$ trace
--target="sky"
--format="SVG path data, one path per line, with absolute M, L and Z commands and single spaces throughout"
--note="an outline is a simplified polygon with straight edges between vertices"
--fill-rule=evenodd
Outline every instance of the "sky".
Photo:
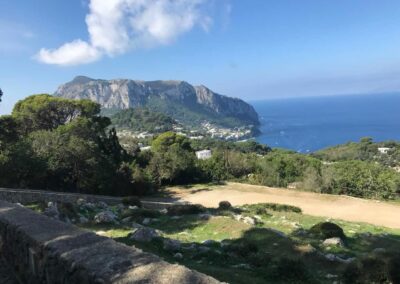
M 315 0 L 98 0 L 0 0 L 0 86 L 5 94 L 0 106 L 0 114 L 9 113 L 16 102 L 29 95 L 39 93 L 53 93 L 60 84 L 67 82 L 79 75 L 100 79 L 124 78 L 146 80 L 184 80 L 195 85 L 202 84 L 219 93 L 248 100 L 295 97 L 392 92 L 400 91 L 400 0 L 337 0 L 331 1 Z

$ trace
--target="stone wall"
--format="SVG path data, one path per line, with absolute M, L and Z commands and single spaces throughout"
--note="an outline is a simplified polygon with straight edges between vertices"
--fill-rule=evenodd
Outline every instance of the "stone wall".
M 80 198 L 84 198 L 88 202 L 95 203 L 101 201 L 105 202 L 111 205 L 121 203 L 122 198 L 118 197 L 105 196 L 101 195 L 93 195 L 74 193 L 56 192 L 40 190 L 16 189 L 0 188 L 0 200 L 7 201 L 12 203 L 16 203 L 27 204 L 41 202 L 66 202 L 75 203 Z M 142 200 L 143 207 L 150 209 L 162 209 L 168 207 L 173 203 L 163 202 L 158 202 L 146 200 Z
M 6 202 L 0 200 L 0 254 L 13 270 L 19 279 L 20 283 L 28 283 L 32 284 L 41 283 L 78 283 L 82 284 L 89 283 L 97 284 L 104 283 L 189 283 L 220 283 L 216 280 L 208 276 L 179 265 L 170 264 L 151 254 L 143 252 L 135 247 L 130 247 L 71 225 L 54 220 L 17 205 Z

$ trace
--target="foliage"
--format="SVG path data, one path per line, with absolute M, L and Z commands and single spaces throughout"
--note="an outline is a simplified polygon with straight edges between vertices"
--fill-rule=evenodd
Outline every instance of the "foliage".
M 310 232 L 324 239 L 337 237 L 342 239 L 342 240 L 346 239 L 343 229 L 339 226 L 333 223 L 329 222 L 322 222 L 315 225 L 310 228 Z
M 301 181 L 304 177 L 306 170 L 312 167 L 315 171 L 319 172 L 321 168 L 321 162 L 314 158 L 289 151 L 275 150 L 268 155 L 258 160 L 254 173 L 254 175 L 251 180 L 253 182 L 269 186 L 287 187 L 291 183 Z
M 302 213 L 302 212 L 301 208 L 294 206 L 284 204 L 268 203 L 259 203 L 255 204 L 250 204 L 242 206 L 242 208 L 255 213 L 258 214 L 262 215 L 267 214 L 267 210 L 271 210 L 279 212 L 287 212 Z
M 152 149 L 153 155 L 149 163 L 148 169 L 155 182 L 160 185 L 164 184 L 179 183 L 184 183 L 192 181 L 196 171 L 195 162 L 195 156 L 193 151 L 187 138 L 172 132 L 166 132 L 157 137 L 152 143 Z
M 400 175 L 393 170 L 376 163 L 359 161 L 345 161 L 343 162 L 339 162 L 332 165 L 324 170 L 324 175 L 326 178 L 324 182 L 322 191 L 327 193 L 344 194 L 353 196 L 375 198 L 394 199 L 398 197 L 400 192 Z
M 251 154 L 265 155 L 272 151 L 272 149 L 266 145 L 258 143 L 254 140 L 240 141 L 241 142 L 225 141 L 216 139 L 208 138 L 197 140 L 191 140 L 191 145 L 194 150 L 213 149 L 221 151 L 224 150 L 228 150 L 242 153 Z
M 146 108 L 134 108 L 130 109 L 123 110 L 111 116 L 111 121 L 114 126 L 118 128 L 128 129 L 134 131 L 148 131 L 154 133 L 160 133 L 172 130 L 173 124 L 177 123 L 170 117 L 162 113 L 158 112 L 153 112 Z
M 230 202 L 228 201 L 223 201 L 219 202 L 219 204 L 218 209 L 223 210 L 228 210 L 232 208 L 232 206 Z
M 119 192 L 120 188 L 114 188 L 113 185 L 123 183 L 129 188 L 129 179 L 124 179 L 117 171 L 120 163 L 127 158 L 119 143 L 114 130 L 108 130 L 109 120 L 98 115 L 100 109 L 98 105 L 89 101 L 77 101 L 58 98 L 47 95 L 35 95 L 18 102 L 14 108 L 11 116 L 1 116 L 0 137 L 0 182 L 2 186 L 17 187 L 25 187 L 93 193 L 104 193 L 115 194 Z
M 40 95 L 34 95 L 18 102 L 13 108 L 12 115 L 19 123 L 20 130 L 24 134 L 39 130 L 53 130 L 72 121 L 76 118 L 81 117 L 90 118 L 96 121 L 101 107 L 97 104 L 88 100 L 73 100 L 58 98 L 45 94 Z M 105 123 L 109 124 L 109 120 L 103 117 L 101 123 Z

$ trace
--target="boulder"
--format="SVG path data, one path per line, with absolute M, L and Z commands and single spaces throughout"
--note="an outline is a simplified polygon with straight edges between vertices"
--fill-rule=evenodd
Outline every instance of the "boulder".
M 214 240 L 208 239 L 210 240 L 206 240 L 201 243 L 206 246 L 211 246 L 215 244 L 216 244 L 218 243 Z
M 178 259 L 182 259 L 183 257 L 182 253 L 176 253 L 175 255 L 174 253 L 174 258 Z
M 164 239 L 163 244 L 163 249 L 169 251 L 179 251 L 181 248 L 181 242 L 177 240 L 171 239 Z
M 94 220 L 95 223 L 98 224 L 105 224 L 114 223 L 116 220 L 116 216 L 113 212 L 109 211 L 104 211 L 95 215 Z
M 92 211 L 96 209 L 96 208 L 95 204 L 88 202 L 87 203 L 83 203 L 81 206 L 82 209 L 84 209 Z
M 60 215 L 58 208 L 57 203 L 53 202 L 48 202 L 48 206 L 47 207 L 44 211 L 44 215 L 45 215 L 51 218 L 55 219 L 59 219 Z
M 199 246 L 198 249 L 199 252 L 202 253 L 206 253 L 210 251 L 211 249 L 209 247 L 205 246 Z
M 236 221 L 241 221 L 243 218 L 243 216 L 239 214 L 234 214 L 233 217 Z
M 149 225 L 150 224 L 152 220 L 149 218 L 144 218 L 142 222 L 143 225 Z
M 103 209 L 107 209 L 108 208 L 108 204 L 103 201 L 99 201 L 97 204 L 98 207 Z
M 211 215 L 207 213 L 202 213 L 204 214 L 198 214 L 198 218 L 201 220 L 209 220 L 211 217 Z
M 136 229 L 140 228 L 144 228 L 144 226 L 138 223 L 134 222 L 132 222 L 132 227 Z
M 357 259 L 353 257 L 351 258 L 345 259 L 340 257 L 333 254 L 327 254 L 325 255 L 324 255 L 327 260 L 334 262 L 334 261 L 343 263 L 348 264 L 354 261 L 355 260 Z
M 145 227 L 142 227 L 137 229 L 131 234 L 130 238 L 136 241 L 141 242 L 149 242 L 156 238 L 160 237 L 159 233 L 154 229 Z
M 121 222 L 126 224 L 127 223 L 131 222 L 132 218 L 133 217 L 125 217 L 127 218 L 123 218 L 121 221 Z
M 335 246 L 344 247 L 344 243 L 341 238 L 337 237 L 332 237 L 334 238 L 329 238 L 324 240 L 322 244 L 325 246 Z
M 256 225 L 257 222 L 255 221 L 257 220 L 252 217 L 249 217 L 247 216 L 243 218 L 243 222 L 245 223 L 253 226 Z
M 81 224 L 85 224 L 89 222 L 89 219 L 83 216 L 80 216 L 79 219 L 79 223 Z
M 81 207 L 82 206 L 85 204 L 86 204 L 86 200 L 83 198 L 78 198 L 76 202 L 77 206 Z

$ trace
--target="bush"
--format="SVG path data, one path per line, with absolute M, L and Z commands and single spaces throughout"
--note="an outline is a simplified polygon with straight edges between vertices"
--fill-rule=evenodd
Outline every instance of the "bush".
M 311 227 L 310 232 L 320 237 L 325 239 L 329 238 L 338 237 L 342 239 L 342 240 L 346 239 L 343 229 L 339 226 L 333 223 L 329 222 L 321 222 Z
M 400 283 L 400 269 L 399 271 L 400 265 L 400 254 L 396 255 L 389 259 L 388 266 L 388 277 L 390 281 L 394 284 L 396 284 Z
M 304 263 L 301 259 L 295 259 L 284 257 L 279 259 L 274 267 L 272 275 L 276 278 L 284 280 L 291 283 L 296 282 L 294 283 L 305 282 L 310 280 L 310 275 Z
M 222 201 L 218 203 L 220 204 L 219 205 L 218 209 L 223 210 L 228 210 L 232 208 L 232 206 L 230 202 L 228 201 Z
M 167 208 L 167 214 L 171 216 L 184 215 L 191 214 L 195 214 L 204 213 L 206 208 L 201 205 L 197 204 L 184 204 L 182 205 L 174 205 Z
M 126 196 L 128 197 L 123 197 L 122 200 L 123 205 L 128 206 L 136 206 L 140 208 L 142 207 L 142 204 L 140 200 L 137 196 Z
M 287 212 L 302 213 L 302 212 L 301 208 L 293 206 L 283 204 L 267 203 L 260 203 L 256 204 L 246 205 L 242 207 L 254 212 L 259 215 L 268 215 L 267 210 L 267 209 L 279 212 Z

